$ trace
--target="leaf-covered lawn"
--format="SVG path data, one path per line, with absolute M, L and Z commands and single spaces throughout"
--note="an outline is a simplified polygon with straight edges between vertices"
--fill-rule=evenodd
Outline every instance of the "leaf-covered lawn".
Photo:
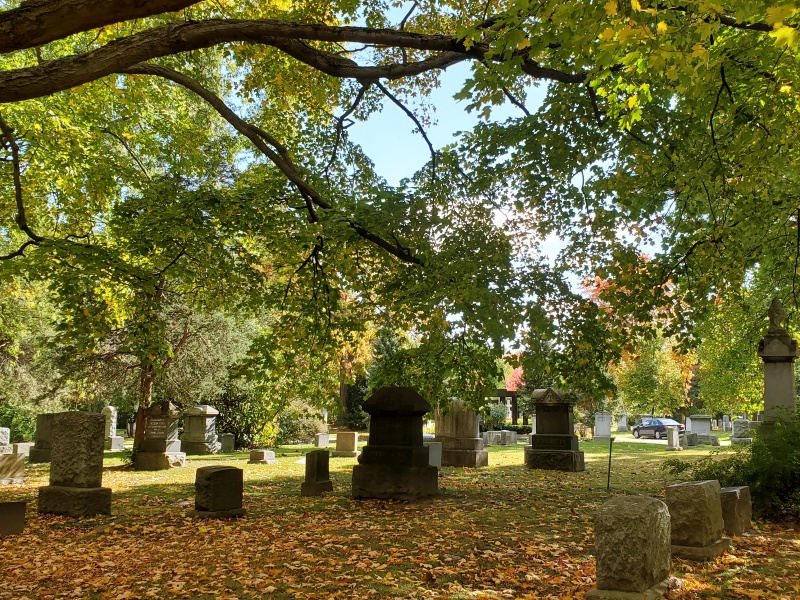
M 29 500 L 27 525 L 24 535 L 0 538 L 0 599 L 51 598 L 276 598 L 579 598 L 595 585 L 592 514 L 612 494 L 643 493 L 662 497 L 667 482 L 659 464 L 669 456 L 664 445 L 617 441 L 614 448 L 610 495 L 606 490 L 608 444 L 584 442 L 587 472 L 577 474 L 526 470 L 522 465 L 523 447 L 490 447 L 490 467 L 482 469 L 445 469 L 438 499 L 414 504 L 385 501 L 352 501 L 349 496 L 353 458 L 330 458 L 334 492 L 318 499 L 298 496 L 305 467 L 296 462 L 308 448 L 279 451 L 279 465 L 248 465 L 246 452 L 191 460 L 186 468 L 160 472 L 135 472 L 122 468 L 119 455 L 107 453 L 104 484 L 114 490 L 113 515 L 79 520 L 36 513 L 36 489 L 47 484 L 48 465 L 26 465 L 28 480 L 22 485 L 0 486 L 0 501 Z M 781 598 L 800 599 L 800 540 L 793 526 L 758 523 L 755 534 L 735 539 L 732 550 L 715 562 L 700 565 L 674 560 L 673 573 L 683 579 L 683 589 L 670 591 L 669 598 Z M 211 464 L 230 464 L 244 469 L 246 518 L 238 520 L 200 520 L 186 517 L 192 507 L 195 468 Z M 683 451 L 682 457 L 705 454 L 708 449 Z

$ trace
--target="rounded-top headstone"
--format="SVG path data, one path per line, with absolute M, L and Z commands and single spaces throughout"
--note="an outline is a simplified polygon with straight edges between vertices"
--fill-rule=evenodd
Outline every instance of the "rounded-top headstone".
M 180 418 L 181 413 L 175 405 L 170 402 L 167 401 L 151 405 L 145 412 L 148 417 L 161 418 L 171 417 L 174 418 Z
M 431 410 L 431 406 L 414 388 L 406 387 L 387 386 L 378 390 L 364 402 L 363 409 L 372 416 L 388 414 L 410 416 L 423 416 Z

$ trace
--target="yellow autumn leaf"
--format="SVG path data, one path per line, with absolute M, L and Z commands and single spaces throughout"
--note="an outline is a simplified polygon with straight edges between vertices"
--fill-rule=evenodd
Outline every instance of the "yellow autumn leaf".
M 707 49 L 701 44 L 695 44 L 692 48 L 692 57 L 698 58 L 704 61 L 708 60 L 709 54 Z
M 775 39 L 775 45 L 780 46 L 793 47 L 797 45 L 798 37 L 798 32 L 794 27 L 786 26 L 781 26 L 768 34 Z
M 768 25 L 779 26 L 789 17 L 793 16 L 798 11 L 793 5 L 782 5 L 780 6 L 769 7 L 766 9 L 767 15 L 765 20 Z
M 782 93 L 791 93 L 793 89 L 791 85 L 782 85 L 779 91 Z
M 529 39 L 525 38 L 527 39 L 524 39 L 520 42 L 519 43 L 517 47 L 518 50 L 521 50 L 525 48 L 530 47 L 531 44 Z
M 635 94 L 629 97 L 628 96 L 627 102 L 628 108 L 631 109 L 635 108 L 638 104 L 638 96 L 639 95 Z
M 631 6 L 634 11 L 641 11 L 642 9 L 641 5 L 639 1 L 640 0 L 631 0 Z
M 615 31 L 611 28 L 607 28 L 601 33 L 600 37 L 602 40 L 607 41 L 613 39 Z
M 606 12 L 608 16 L 613 16 L 617 14 L 618 10 L 618 5 L 616 0 L 609 0 L 604 6 Z
M 668 25 L 663 21 L 659 21 L 657 25 L 657 34 L 662 35 L 666 33 L 668 29 Z

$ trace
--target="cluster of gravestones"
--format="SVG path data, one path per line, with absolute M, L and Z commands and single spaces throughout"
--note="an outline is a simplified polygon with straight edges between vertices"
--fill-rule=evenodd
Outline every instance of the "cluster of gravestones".
M 667 486 L 664 501 L 647 496 L 621 496 L 613 498 L 601 506 L 594 519 L 595 553 L 597 568 L 597 588 L 586 593 L 585 598 L 606 599 L 640 598 L 650 599 L 661 598 L 670 586 L 671 558 L 675 557 L 691 561 L 708 561 L 720 556 L 730 545 L 732 536 L 742 535 L 751 528 L 751 505 L 749 487 L 720 488 L 719 481 L 688 482 Z

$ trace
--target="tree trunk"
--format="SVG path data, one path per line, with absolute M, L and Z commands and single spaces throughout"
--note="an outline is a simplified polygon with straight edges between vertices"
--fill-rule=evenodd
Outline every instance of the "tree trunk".
M 142 367 L 140 389 L 140 400 L 138 409 L 136 415 L 136 429 L 134 439 L 134 452 L 138 451 L 145 436 L 146 423 L 145 414 L 146 409 L 150 407 L 152 396 L 153 384 L 156 376 L 152 366 Z

